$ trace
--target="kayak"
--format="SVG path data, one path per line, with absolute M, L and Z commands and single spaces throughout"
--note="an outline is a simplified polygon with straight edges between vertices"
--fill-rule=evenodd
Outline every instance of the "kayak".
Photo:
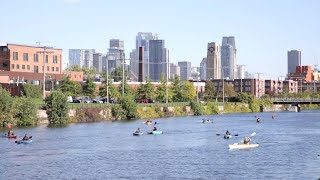
M 207 124 L 208 123 L 212 123 L 212 121 L 210 120 L 206 120 L 202 121 L 202 123 Z
M 28 139 L 30 140 L 21 140 L 15 141 L 15 143 L 20 144 L 27 144 L 32 142 L 32 139 Z
M 7 135 L 7 138 L 16 138 L 18 136 L 16 135 Z
M 236 143 L 228 146 L 230 147 L 228 148 L 233 149 L 243 149 L 254 148 L 259 146 L 259 144 L 240 144 Z
M 164 132 L 160 131 L 151 131 L 153 132 L 148 132 L 148 134 L 162 134 Z
M 228 139 L 232 138 L 232 135 L 224 135 L 224 139 Z
M 153 124 L 151 120 L 151 122 L 149 121 L 143 123 L 147 125 L 152 125 Z
M 138 136 L 143 135 L 143 132 L 135 132 L 134 131 L 133 136 Z

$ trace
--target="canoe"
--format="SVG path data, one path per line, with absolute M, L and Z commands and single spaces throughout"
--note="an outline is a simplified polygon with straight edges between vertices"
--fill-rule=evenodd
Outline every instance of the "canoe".
M 164 132 L 160 131 L 151 131 L 153 132 L 148 132 L 148 134 L 162 134 Z
M 236 143 L 228 146 L 230 147 L 228 148 L 233 149 L 243 149 L 254 148 L 259 146 L 259 144 L 240 144 Z
M 15 143 L 20 144 L 27 144 L 32 142 L 32 139 L 28 139 L 30 140 L 21 140 L 15 141 Z
M 138 134 L 138 132 L 134 132 L 133 135 L 134 136 L 138 136 L 143 135 L 143 132 L 139 132 Z
M 16 135 L 7 135 L 7 138 L 16 138 L 18 136 Z
M 224 139 L 228 139 L 232 138 L 232 135 L 224 135 Z

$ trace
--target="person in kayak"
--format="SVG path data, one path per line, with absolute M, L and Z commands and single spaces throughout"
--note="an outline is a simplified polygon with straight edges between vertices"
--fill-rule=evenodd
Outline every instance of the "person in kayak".
M 157 131 L 157 128 L 155 126 L 152 131 Z
M 243 142 L 244 144 L 248 144 L 249 146 L 251 139 L 249 137 L 245 137 Z
M 259 123 L 260 122 L 260 118 L 259 117 L 255 120 Z
M 139 127 L 138 129 L 137 127 L 136 133 L 140 133 L 141 132 Z
M 231 134 L 227 129 L 226 134 L 227 135 L 231 135 Z
M 8 131 L 8 136 L 13 135 L 14 135 L 13 131 L 11 130 Z
M 29 137 L 27 135 L 26 133 L 22 140 L 29 140 Z

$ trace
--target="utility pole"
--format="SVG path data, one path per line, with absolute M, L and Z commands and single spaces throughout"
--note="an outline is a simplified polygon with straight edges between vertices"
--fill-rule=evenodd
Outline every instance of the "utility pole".
M 197 102 L 199 102 L 199 98 L 198 93 L 199 95 L 198 88 L 199 77 L 200 73 L 198 71 L 197 74 L 197 90 L 196 91 L 197 95 L 196 93 L 197 97 Z
M 166 105 L 168 108 L 168 84 L 169 70 L 169 51 L 168 49 L 168 54 L 166 62 Z M 149 69 L 149 67 L 147 68 Z M 148 71 L 149 74 L 149 70 Z
M 35 42 L 38 43 L 39 48 L 43 48 L 43 51 L 37 51 L 37 53 L 42 53 L 43 55 L 43 98 L 44 100 L 46 96 L 45 93 L 45 84 L 46 78 L 45 80 L 46 74 L 46 59 L 47 61 L 46 56 L 48 54 L 53 53 L 53 51 L 47 51 L 47 49 L 51 49 L 53 47 L 49 47 L 45 46 L 40 47 L 40 42 Z
M 106 87 L 106 91 L 107 95 L 106 93 L 107 99 L 107 104 L 109 104 L 109 100 L 110 102 L 109 97 L 109 82 L 108 73 L 109 75 L 108 68 L 108 63 L 109 53 L 107 53 L 106 58 L 106 84 L 107 82 Z

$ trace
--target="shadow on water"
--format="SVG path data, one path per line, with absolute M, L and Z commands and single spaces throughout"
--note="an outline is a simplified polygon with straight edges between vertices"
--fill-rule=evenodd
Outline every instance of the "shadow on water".
M 47 127 L 50 128 L 64 128 L 69 127 L 70 124 L 48 124 Z

